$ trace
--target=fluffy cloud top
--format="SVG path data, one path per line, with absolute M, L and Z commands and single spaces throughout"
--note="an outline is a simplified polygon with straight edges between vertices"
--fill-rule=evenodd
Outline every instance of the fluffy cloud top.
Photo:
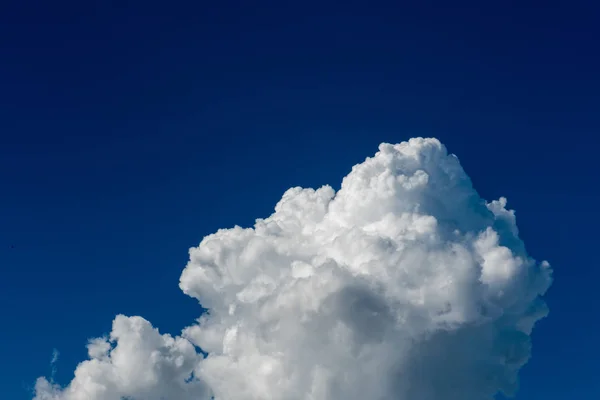
M 63 389 L 41 377 L 36 384 L 35 400 L 204 400 L 213 397 L 217 400 L 487 400 L 500 391 L 510 395 L 518 387 L 517 373 L 530 357 L 530 334 L 536 321 L 548 314 L 541 297 L 551 284 L 551 270 L 548 263 L 531 260 L 518 236 L 514 212 L 507 210 L 505 198 L 488 203 L 480 198 L 454 155 L 450 155 L 438 140 L 417 138 L 396 145 L 382 144 L 375 156 L 352 168 L 337 193 L 329 186 L 314 189 L 291 188 L 283 196 L 270 217 L 257 220 L 254 228 L 223 229 L 204 238 L 198 247 L 190 250 L 190 261 L 181 275 L 180 288 L 210 310 L 178 337 L 162 335 L 141 317 L 116 316 L 110 336 L 89 342 L 89 359 L 78 366 L 73 381 Z

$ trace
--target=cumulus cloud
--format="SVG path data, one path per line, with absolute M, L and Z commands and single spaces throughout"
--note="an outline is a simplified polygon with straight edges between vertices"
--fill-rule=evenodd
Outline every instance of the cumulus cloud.
M 190 399 L 243 400 L 365 400 L 490 400 L 498 392 L 513 394 L 518 385 L 518 372 L 530 356 L 530 336 L 534 324 L 548 313 L 541 297 L 551 284 L 550 264 L 530 259 L 518 234 L 514 212 L 507 209 L 505 198 L 487 203 L 480 198 L 458 161 L 438 140 L 418 138 L 395 145 L 381 144 L 376 155 L 353 167 L 336 193 L 330 185 L 315 189 L 292 188 L 286 191 L 269 218 L 257 219 L 253 228 L 223 229 L 204 238 L 198 247 L 190 249 L 190 259 L 181 276 L 180 288 L 209 310 L 177 337 L 161 334 L 141 317 L 116 316 L 110 337 L 95 339 L 88 344 L 89 358 L 77 367 L 74 379 L 64 389 L 41 377 L 36 384 L 35 400 L 186 400 Z

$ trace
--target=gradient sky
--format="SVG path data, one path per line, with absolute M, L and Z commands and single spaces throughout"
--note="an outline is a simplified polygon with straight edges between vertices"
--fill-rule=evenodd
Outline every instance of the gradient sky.
M 375 153 L 380 141 L 399 142 L 414 136 L 437 136 L 459 159 L 484 199 L 507 197 L 531 257 L 548 260 L 555 270 L 555 282 L 547 296 L 551 315 L 536 326 L 533 338 L 533 358 L 521 373 L 522 388 L 516 399 L 595 398 L 600 392 L 594 361 L 600 358 L 596 258 L 600 197 L 597 158 L 600 106 L 600 9 L 593 1 L 549 2 L 419 2 L 413 6 L 347 1 L 343 6 L 321 2 L 185 2 L 9 1 L 0 4 L 0 300 L 3 325 L 0 331 L 0 392 L 3 399 L 27 400 L 36 377 L 50 374 L 54 348 L 61 353 L 55 365 L 57 382 L 67 384 L 77 363 L 86 358 L 86 339 L 109 332 L 114 314 L 141 315 L 166 332 L 175 334 L 199 315 L 198 305 L 178 289 L 178 278 L 188 259 L 187 249 L 218 228 L 252 224 L 255 218 L 268 216 L 284 190 L 292 186 L 317 187 L 325 183 L 337 187 L 352 165 Z

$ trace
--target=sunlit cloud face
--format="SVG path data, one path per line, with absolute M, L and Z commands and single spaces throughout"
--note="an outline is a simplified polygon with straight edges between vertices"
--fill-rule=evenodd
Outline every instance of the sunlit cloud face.
M 41 377 L 36 384 L 36 400 L 116 400 L 126 397 L 141 400 L 179 399 L 254 400 L 352 400 L 356 399 L 445 400 L 486 400 L 500 391 L 510 395 L 518 387 L 517 373 L 530 357 L 530 335 L 535 322 L 548 313 L 541 296 L 551 284 L 550 264 L 530 259 L 518 234 L 514 212 L 507 210 L 505 198 L 487 203 L 479 197 L 456 157 L 449 154 L 439 140 L 417 138 L 397 145 L 381 144 L 376 155 L 353 167 L 336 193 L 330 186 L 313 189 L 292 188 L 286 191 L 270 217 L 257 220 L 254 228 L 223 229 L 204 238 L 199 246 L 190 250 L 190 261 L 181 275 L 180 288 L 210 310 L 176 337 L 161 334 L 141 317 L 116 316 L 110 337 L 92 340 L 88 345 L 89 359 L 80 364 L 71 383 L 63 389 Z

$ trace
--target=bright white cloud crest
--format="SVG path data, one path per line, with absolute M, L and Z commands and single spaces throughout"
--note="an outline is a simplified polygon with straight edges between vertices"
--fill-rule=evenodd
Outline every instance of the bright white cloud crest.
M 248 400 L 486 400 L 499 391 L 511 394 L 516 389 L 518 370 L 530 357 L 530 334 L 535 322 L 548 313 L 541 296 L 551 284 L 551 270 L 547 262 L 537 263 L 528 256 L 517 232 L 514 213 L 506 209 L 506 199 L 486 203 L 478 195 L 458 161 L 438 140 L 417 138 L 397 145 L 381 144 L 376 155 L 353 167 L 337 193 L 327 185 L 317 190 L 296 188 L 288 189 L 270 217 L 257 220 L 254 228 L 223 229 L 204 238 L 198 247 L 190 250 L 190 261 L 181 275 L 180 288 L 210 310 L 178 337 L 162 335 L 141 317 L 116 316 L 110 337 L 95 339 L 88 346 L 90 359 L 78 365 L 73 381 L 63 389 L 40 377 L 36 386 L 36 400 L 118 400 L 125 397 L 137 400 Z M 205 358 L 196 346 L 210 354 Z

